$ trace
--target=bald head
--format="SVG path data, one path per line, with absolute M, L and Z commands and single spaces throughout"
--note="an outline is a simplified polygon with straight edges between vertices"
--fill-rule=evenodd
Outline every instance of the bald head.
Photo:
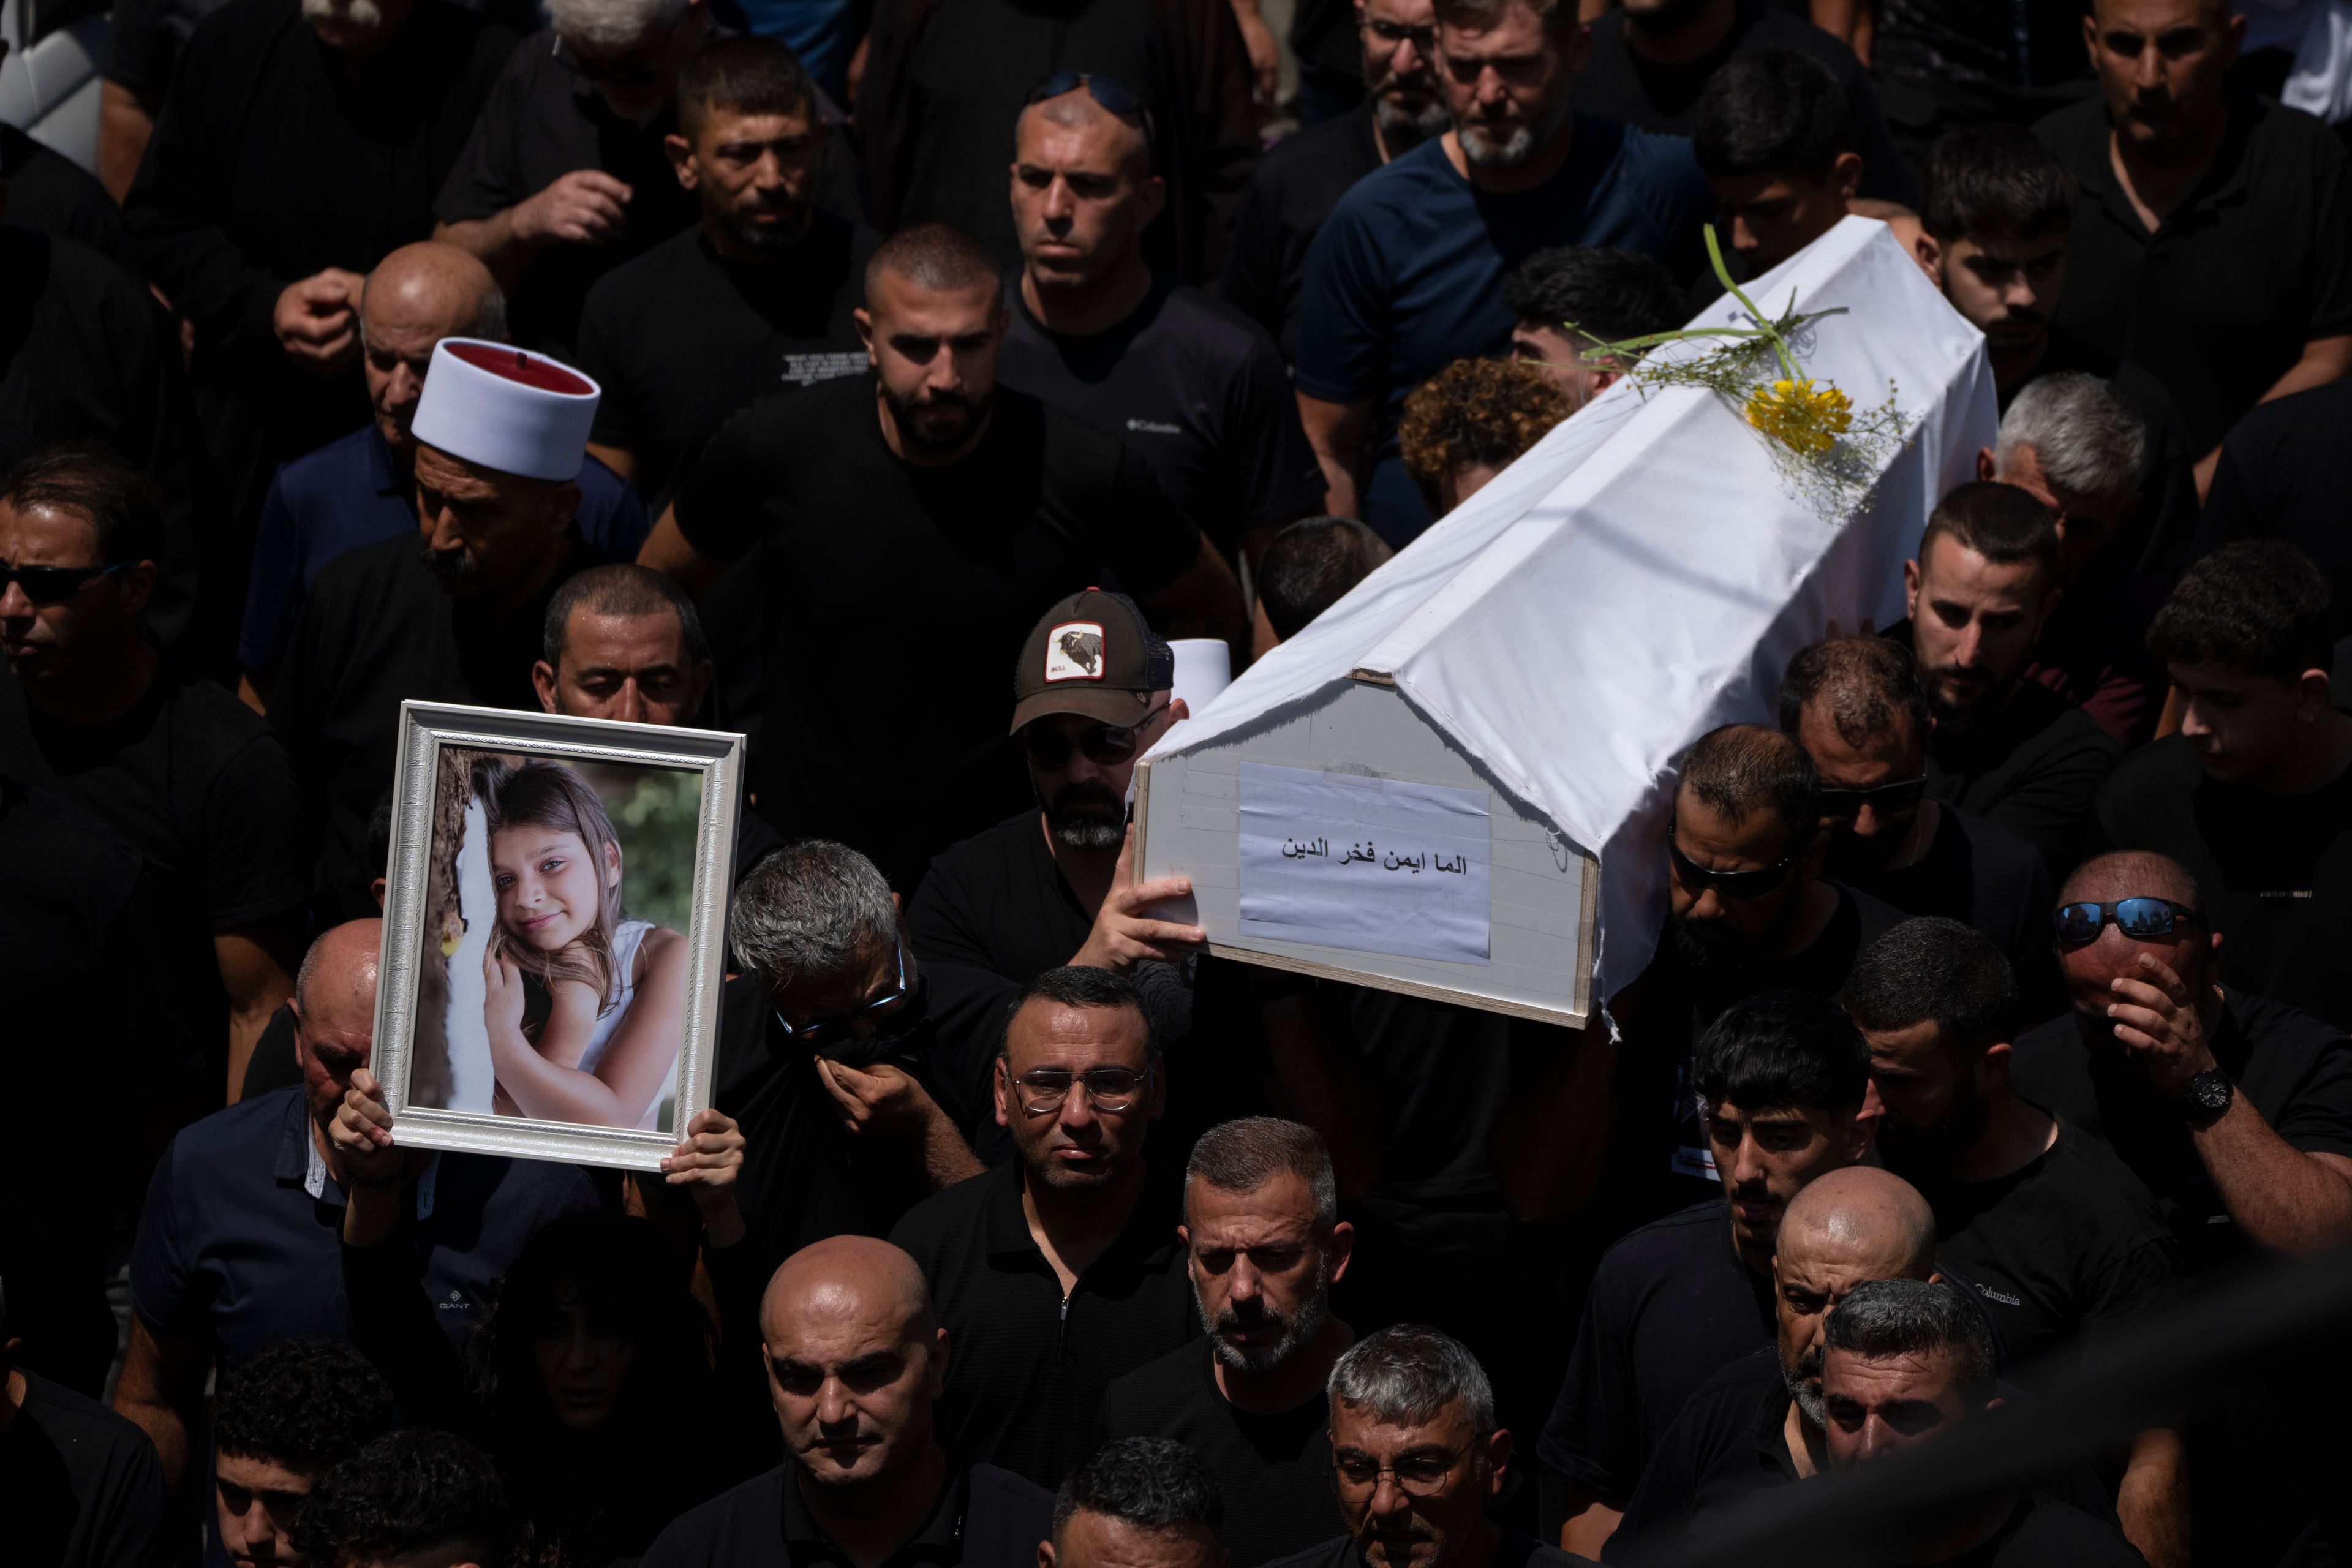
M 1936 1223 L 1925 1198 L 1906 1182 L 1881 1168 L 1854 1166 L 1827 1173 L 1808 1184 L 1790 1202 L 1778 1237 L 1780 1256 L 1809 1261 L 1833 1258 L 1867 1271 L 1869 1277 L 1924 1279 L 1935 1271 Z
M 878 1238 L 842 1236 L 812 1245 L 789 1257 L 772 1278 L 761 1306 L 761 1324 L 771 1396 L 787 1450 L 809 1484 L 835 1495 L 882 1496 L 921 1486 L 925 1458 L 935 1450 L 933 1409 L 944 1388 L 948 1336 L 936 1327 L 926 1280 L 909 1255 Z M 934 1500 L 929 1490 L 904 1500 L 919 1519 Z
M 1130 177 L 1139 181 L 1150 175 L 1151 149 L 1140 118 L 1117 116 L 1100 104 L 1087 89 L 1081 87 L 1026 107 L 1015 123 L 1015 161 L 1035 156 L 1040 137 L 1055 130 L 1082 139 Z
M 382 921 L 372 917 L 333 927 L 312 942 L 296 978 L 295 1001 L 298 1011 L 313 1028 L 369 1030 L 372 1026 L 377 991 Z
M 772 1276 L 762 1300 L 761 1321 L 762 1335 L 772 1349 L 780 1341 L 797 1338 L 818 1324 L 856 1324 L 894 1330 L 901 1340 L 928 1339 L 935 1326 L 928 1286 L 917 1263 L 902 1249 L 874 1237 L 842 1236 L 817 1242 L 790 1256 Z
M 472 255 L 448 245 L 427 240 L 393 250 L 368 277 L 362 290 L 360 315 L 366 383 L 380 435 L 402 461 L 414 458 L 410 426 L 435 345 L 446 337 L 459 336 L 504 341 L 507 336 L 505 300 L 488 269 Z
M 2060 903 L 2089 901 L 2108 902 L 2129 897 L 2152 897 L 2168 899 L 2194 909 L 2202 908 L 2200 886 L 2187 869 L 2167 856 L 2147 850 L 2127 850 L 2101 855 L 2084 862 L 2069 876 L 2060 891 Z

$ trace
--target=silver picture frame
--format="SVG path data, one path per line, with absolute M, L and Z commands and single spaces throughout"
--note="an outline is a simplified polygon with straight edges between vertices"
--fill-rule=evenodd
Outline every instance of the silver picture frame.
M 398 1144 L 651 1172 L 673 1151 L 691 1116 L 709 1105 L 725 964 L 727 910 L 742 796 L 744 735 L 734 733 L 412 700 L 402 703 L 373 1058 Z M 593 1126 L 413 1102 L 436 801 L 443 753 L 452 748 L 607 766 L 658 768 L 698 773 L 701 782 L 688 909 L 685 1014 L 669 1130 Z

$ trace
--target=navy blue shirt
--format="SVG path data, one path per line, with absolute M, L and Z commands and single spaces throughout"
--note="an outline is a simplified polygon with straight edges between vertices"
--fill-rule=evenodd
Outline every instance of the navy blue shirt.
M 242 667 L 262 676 L 275 673 L 292 635 L 308 588 L 326 565 L 354 548 L 419 530 L 412 480 L 401 474 L 379 429 L 374 422 L 279 467 L 259 514 L 238 652 Z M 582 496 L 575 523 L 582 535 L 610 560 L 633 560 L 650 527 L 641 500 L 625 479 L 593 457 L 585 457 L 578 482 Z
M 1562 245 L 1616 247 L 1659 257 L 1684 277 L 1694 275 L 1715 202 L 1688 142 L 1579 113 L 1570 158 L 1542 187 L 1505 196 L 1480 192 L 1454 170 L 1441 139 L 1427 142 L 1363 178 L 1340 198 L 1307 255 L 1295 383 L 1309 395 L 1340 404 L 1369 400 L 1375 405 L 1367 445 L 1373 466 L 1365 520 L 1400 544 L 1428 524 L 1427 512 L 1402 466 L 1395 436 L 1404 399 L 1412 389 L 1457 359 L 1497 356 L 1507 350 L 1515 318 L 1500 299 L 1504 279 L 1532 251 Z

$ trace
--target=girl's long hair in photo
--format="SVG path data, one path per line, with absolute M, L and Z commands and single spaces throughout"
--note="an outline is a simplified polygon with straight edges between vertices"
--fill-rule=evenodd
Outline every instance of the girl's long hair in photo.
M 596 919 L 577 942 L 551 954 L 515 940 L 494 912 L 489 952 L 513 961 L 521 972 L 546 988 L 566 981 L 587 984 L 598 996 L 600 1013 L 617 999 L 621 979 L 613 953 L 616 929 L 625 917 L 620 888 L 608 882 L 609 868 L 618 857 L 620 841 L 597 792 L 574 770 L 558 763 L 531 759 L 516 767 L 497 757 L 479 757 L 472 766 L 472 790 L 484 805 L 489 836 L 511 826 L 536 826 L 574 834 L 587 848 L 600 893 Z

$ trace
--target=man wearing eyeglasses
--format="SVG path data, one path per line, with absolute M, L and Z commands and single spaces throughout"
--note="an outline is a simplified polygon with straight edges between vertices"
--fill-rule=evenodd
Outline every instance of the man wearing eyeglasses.
M 1112 1381 L 1173 1351 L 1194 1337 L 1194 1299 L 1175 1233 L 1178 1206 L 1173 1184 L 1152 1180 L 1143 1156 L 1148 1132 L 1165 1107 L 1166 1070 L 1134 984 L 1111 970 L 1064 966 L 1033 980 L 1009 1007 L 993 1082 L 995 1118 L 1011 1131 L 1016 1158 L 919 1204 L 889 1236 L 919 1263 L 956 1353 L 948 1369 L 940 1421 L 950 1446 L 961 1455 L 1011 1469 L 1042 1485 L 1057 1486 L 1092 1448 L 1092 1418 Z
M 678 70 L 713 30 L 703 0 L 551 0 L 546 8 L 552 26 L 524 39 L 507 62 L 436 203 L 435 237 L 467 250 L 488 265 L 511 300 L 514 342 L 561 358 L 572 358 L 587 289 L 607 271 L 698 222 L 700 201 L 671 174 L 665 139 L 677 132 L 676 86 Z
M 1512 1436 L 1496 1423 L 1494 1388 L 1480 1364 L 1460 1342 L 1430 1328 L 1400 1324 L 1361 1340 L 1338 1360 L 1328 1379 L 1331 1484 L 1348 1533 L 1303 1552 L 1279 1559 L 1268 1568 L 1559 1568 L 1590 1561 L 1504 1529 L 1486 1511 L 1505 1492 L 1513 1455 Z
M 1926 795 L 1930 714 L 1915 660 L 1903 644 L 1875 637 L 1831 639 L 1803 650 L 1790 662 L 1780 689 L 1780 728 L 1804 746 L 1820 773 L 1823 826 L 1832 835 L 1826 868 L 1832 875 L 1910 915 L 1940 915 L 1965 921 L 2001 947 L 2034 1001 L 2056 1005 L 2046 926 L 2052 883 L 2038 850 L 2009 830 Z

